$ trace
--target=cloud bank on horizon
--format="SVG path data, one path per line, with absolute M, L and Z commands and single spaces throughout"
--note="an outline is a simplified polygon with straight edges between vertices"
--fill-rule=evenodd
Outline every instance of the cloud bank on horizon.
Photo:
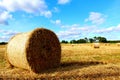
M 57 34 L 60 39 L 61 40 L 65 40 L 78 39 L 86 37 L 91 38 L 89 37 L 99 36 L 103 36 L 110 40 L 110 39 L 119 40 L 120 40 L 119 34 L 120 28 L 120 18 L 119 14 L 120 14 L 119 8 L 120 2 L 119 0 L 114 1 L 110 0 L 109 2 L 102 0 L 100 1 L 96 0 L 93 2 L 92 2 L 88 0 L 84 1 L 80 0 L 56 0 L 52 1 L 48 0 L 36 0 L 32 1 L 28 0 L 0 0 L 0 41 L 8 41 L 11 37 L 12 36 L 18 33 L 28 31 L 33 29 L 39 26 L 44 26 L 44 27 L 52 30 Z M 101 3 L 103 5 L 98 5 Z

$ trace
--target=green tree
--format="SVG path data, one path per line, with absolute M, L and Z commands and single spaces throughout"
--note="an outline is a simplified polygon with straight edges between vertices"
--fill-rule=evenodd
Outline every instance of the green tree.
M 77 40 L 77 43 L 86 43 L 86 40 L 84 39 L 81 39 Z
M 97 37 L 100 43 L 101 42 L 106 43 L 107 41 L 108 40 L 104 37 Z
M 89 42 L 92 43 L 94 42 L 94 39 L 90 38 L 89 37 Z
M 0 42 L 0 45 L 4 45 L 8 43 L 6 42 Z
M 94 40 L 98 39 L 96 38 L 98 37 L 94 36 Z
M 61 43 L 68 43 L 68 41 L 62 40 Z
M 88 38 L 87 37 L 83 38 L 87 41 L 85 42 L 88 42 Z
M 75 40 L 71 40 L 70 43 L 77 43 L 77 41 Z

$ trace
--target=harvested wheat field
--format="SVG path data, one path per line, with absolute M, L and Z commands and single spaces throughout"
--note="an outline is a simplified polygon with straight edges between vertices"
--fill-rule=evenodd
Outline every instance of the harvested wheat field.
M 7 68 L 7 64 L 4 58 L 5 50 L 5 45 L 3 46 L 2 44 L 0 47 L 0 78 L 3 79 L 19 79 L 24 80 L 22 79 L 31 80 L 37 79 L 46 80 L 82 80 L 120 80 L 120 46 L 119 46 L 116 44 L 100 44 L 100 47 L 95 49 L 93 44 L 73 44 L 75 45 L 67 44 L 61 44 L 62 51 L 61 56 L 61 63 L 60 67 L 52 69 L 50 69 L 46 71 L 44 71 L 38 74 L 36 74 L 28 70 L 21 69 L 17 68 Z

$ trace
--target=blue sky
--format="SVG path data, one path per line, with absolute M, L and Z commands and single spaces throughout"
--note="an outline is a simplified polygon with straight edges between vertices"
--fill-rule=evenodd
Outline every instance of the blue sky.
M 120 0 L 31 0 L 33 1 L 27 0 L 0 0 L 0 41 L 7 41 L 13 36 L 18 33 L 30 31 L 38 27 L 43 27 L 51 30 L 55 32 L 61 41 L 62 40 L 68 40 L 84 38 L 86 37 L 91 38 L 95 36 L 101 36 L 105 37 L 109 40 L 120 40 L 120 15 L 120 9 L 119 4 L 120 6 Z

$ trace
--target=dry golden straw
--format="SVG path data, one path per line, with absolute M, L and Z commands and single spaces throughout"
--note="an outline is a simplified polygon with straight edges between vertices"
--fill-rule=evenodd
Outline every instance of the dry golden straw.
M 7 59 L 9 63 L 13 66 L 21 68 L 30 70 L 36 73 L 38 73 L 44 70 L 46 70 L 52 68 L 58 67 L 60 65 L 61 53 L 61 48 L 60 43 L 55 33 L 47 29 L 42 28 L 38 28 L 30 32 L 18 34 L 12 38 L 11 39 L 8 44 L 7 47 L 6 55 L 8 59 Z

